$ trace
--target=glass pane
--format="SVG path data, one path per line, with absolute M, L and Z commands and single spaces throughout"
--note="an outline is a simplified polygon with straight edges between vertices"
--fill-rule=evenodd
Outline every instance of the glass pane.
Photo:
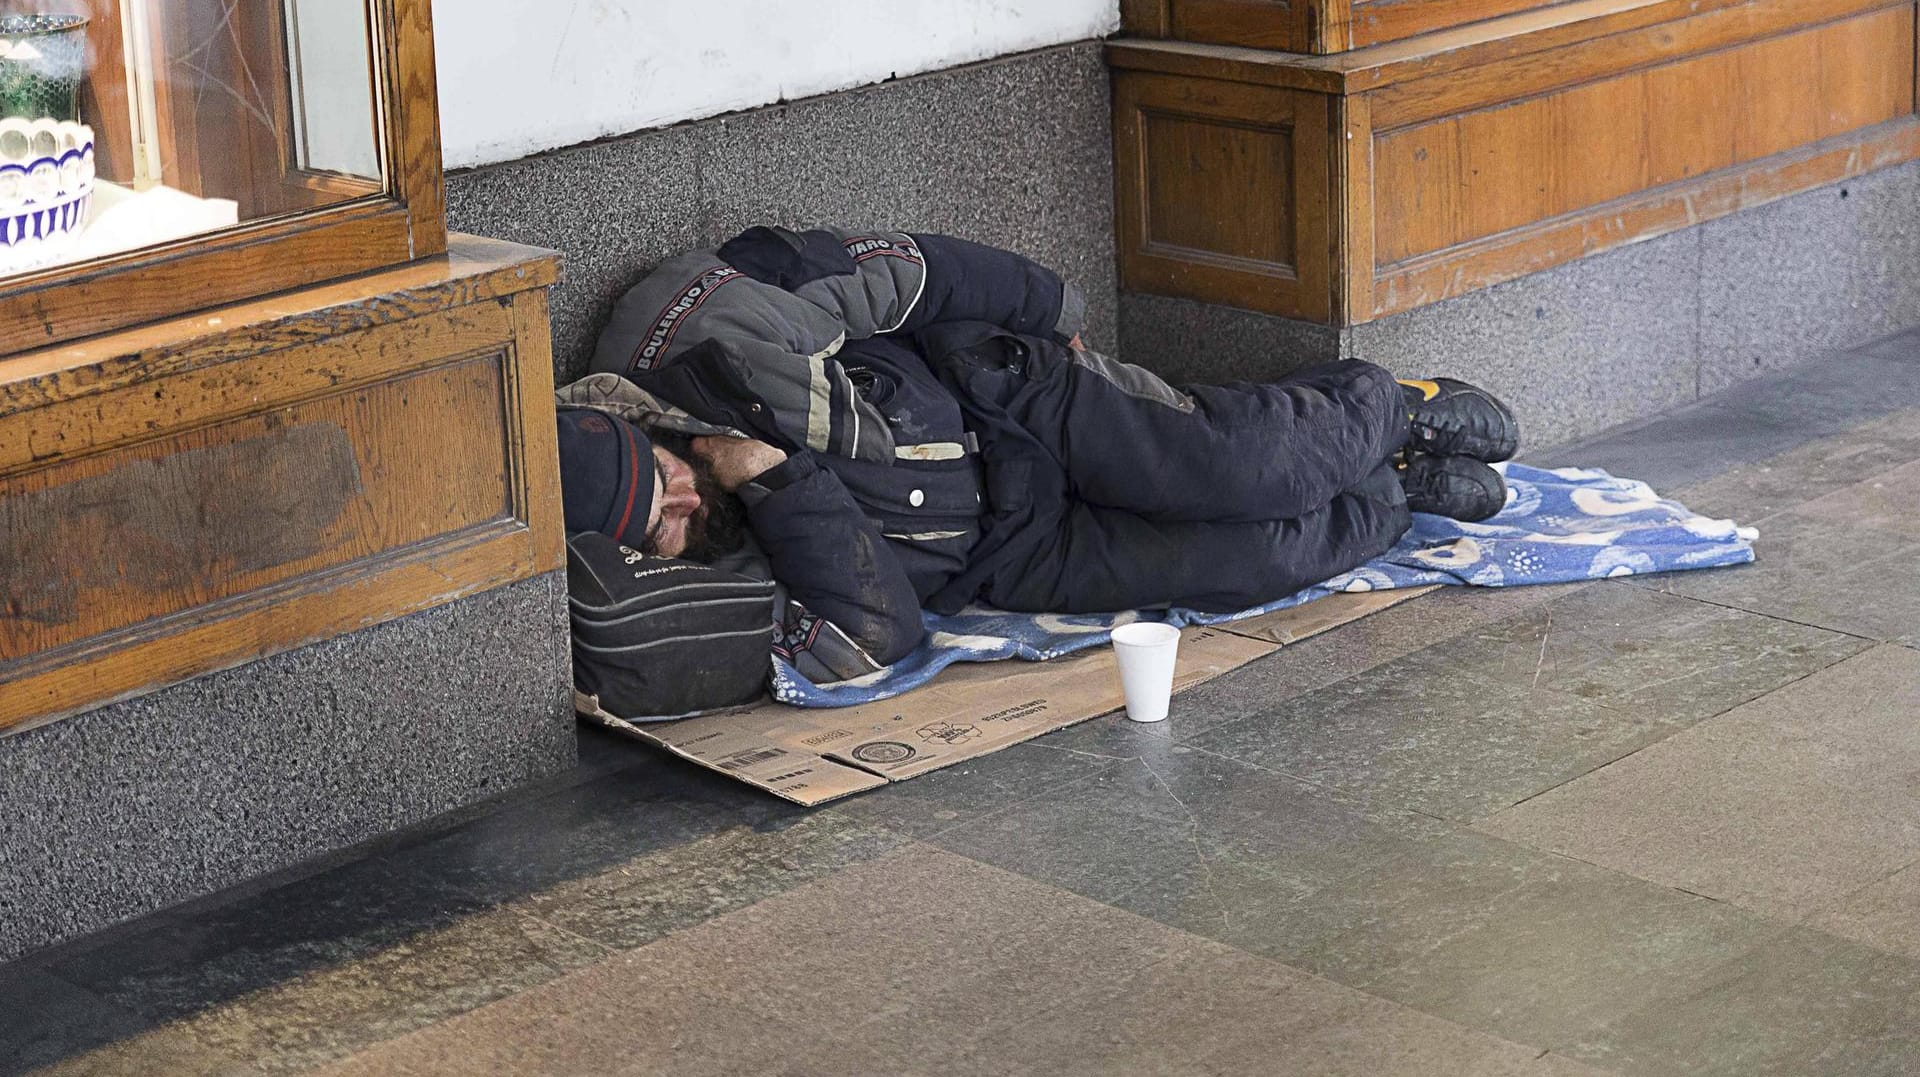
M 371 0 L 50 0 L 38 6 L 0 0 L 0 277 L 98 258 L 380 194 L 386 186 Z

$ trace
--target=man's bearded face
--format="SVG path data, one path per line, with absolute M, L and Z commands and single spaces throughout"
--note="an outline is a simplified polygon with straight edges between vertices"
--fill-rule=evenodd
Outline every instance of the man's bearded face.
M 656 491 L 645 552 L 703 562 L 709 562 L 743 547 L 749 534 L 745 508 L 738 497 L 721 489 L 707 460 L 690 452 L 688 440 L 656 432 L 653 436 L 656 471 Z

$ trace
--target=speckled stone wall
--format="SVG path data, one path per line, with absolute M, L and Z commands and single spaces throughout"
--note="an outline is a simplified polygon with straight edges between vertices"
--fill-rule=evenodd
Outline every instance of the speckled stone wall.
M 1526 427 L 1526 445 L 1541 447 L 1564 443 L 1880 337 L 1920 323 L 1920 162 L 1886 170 L 1340 333 L 1302 323 L 1164 297 L 1124 294 L 1120 298 L 1120 348 L 1125 358 L 1187 380 L 1258 378 L 1324 359 L 1353 356 L 1380 363 L 1405 376 L 1439 373 L 1479 381 L 1514 402 Z
M 802 228 L 824 223 L 950 233 L 1020 251 L 1072 278 L 1089 296 L 1090 341 L 1110 349 L 1116 337 L 1109 87 L 1100 44 L 1089 41 L 584 146 L 448 176 L 449 222 L 455 229 L 558 249 L 566 254 L 565 278 L 552 295 L 556 372 L 562 383 L 584 374 L 596 335 L 615 299 L 660 260 L 693 247 L 718 244 L 748 226 L 769 222 Z
M 0 961 L 394 830 L 572 766 L 576 759 L 562 574 L 554 573 L 196 680 L 0 740 Z

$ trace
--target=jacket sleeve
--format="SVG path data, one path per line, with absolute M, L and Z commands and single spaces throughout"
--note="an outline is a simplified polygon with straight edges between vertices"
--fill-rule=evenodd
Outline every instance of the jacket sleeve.
M 766 554 L 774 577 L 806 613 L 826 621 L 864 650 L 875 666 L 887 666 L 909 653 L 922 640 L 923 628 L 917 595 L 893 552 L 838 479 L 808 455 L 794 456 L 739 489 L 755 538 Z
M 925 234 L 913 237 L 926 257 L 926 284 L 922 300 L 899 328 L 907 333 L 947 320 L 985 322 L 1019 335 L 1052 338 L 1065 345 L 1085 327 L 1086 303 L 1079 290 L 1050 270 L 1019 254 L 948 236 Z
M 801 233 L 779 228 L 754 227 L 719 247 L 717 257 L 759 283 L 793 293 L 838 320 L 848 339 L 862 339 L 879 333 L 910 332 L 944 321 L 987 322 L 1020 335 L 1051 336 L 1065 344 L 1085 326 L 1085 300 L 1077 290 L 1052 271 L 1018 254 L 949 236 L 823 228 Z

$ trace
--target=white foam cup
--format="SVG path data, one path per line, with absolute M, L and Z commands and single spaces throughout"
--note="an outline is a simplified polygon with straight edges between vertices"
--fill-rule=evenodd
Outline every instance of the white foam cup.
M 1161 623 L 1133 623 L 1116 628 L 1112 633 L 1112 640 L 1117 658 L 1128 717 L 1137 722 L 1159 722 L 1168 716 L 1171 692 L 1180 635 L 1178 628 Z

